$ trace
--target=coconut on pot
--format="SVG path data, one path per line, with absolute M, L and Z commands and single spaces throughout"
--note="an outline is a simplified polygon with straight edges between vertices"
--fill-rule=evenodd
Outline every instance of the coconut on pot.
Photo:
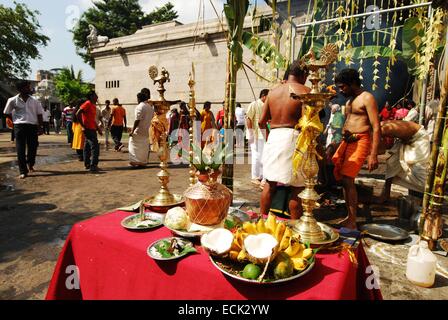
M 247 258 L 252 262 L 256 264 L 265 264 L 268 260 L 272 261 L 278 253 L 279 244 L 276 238 L 270 234 L 266 233 L 260 233 L 258 234 L 248 235 L 244 241 L 244 248 L 247 253 Z
M 230 250 L 233 242 L 234 237 L 233 233 L 229 230 L 224 228 L 217 228 L 205 234 L 201 237 L 201 244 L 204 249 L 211 255 L 216 256 L 223 256 L 227 254 Z

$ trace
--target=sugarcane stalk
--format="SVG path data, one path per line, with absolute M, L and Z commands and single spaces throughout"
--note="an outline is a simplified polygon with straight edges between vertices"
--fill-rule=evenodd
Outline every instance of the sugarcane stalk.
M 448 155 L 447 151 L 448 147 L 448 133 L 446 117 L 447 113 L 448 74 L 448 68 L 445 73 L 445 78 L 444 85 L 441 89 L 441 99 L 439 105 L 434 133 L 432 144 L 431 156 L 430 160 L 429 171 L 425 187 L 425 192 L 422 207 L 422 215 L 419 221 L 419 228 L 421 237 L 429 242 L 429 247 L 434 250 L 437 239 L 441 236 L 441 226 L 440 205 L 443 200 L 443 193 L 446 177 L 446 164 Z

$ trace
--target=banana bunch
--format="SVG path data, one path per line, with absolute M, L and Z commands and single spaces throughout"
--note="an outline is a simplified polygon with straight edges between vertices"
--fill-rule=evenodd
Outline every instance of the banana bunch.
M 307 259 L 311 257 L 313 253 L 311 249 L 307 249 L 304 245 L 299 242 L 299 236 L 293 233 L 292 229 L 285 224 L 285 222 L 277 221 L 276 216 L 270 213 L 267 219 L 268 220 L 260 219 L 256 222 L 244 222 L 242 226 L 235 232 L 233 242 L 229 254 L 229 258 L 235 261 L 244 262 L 247 258 L 247 254 L 243 247 L 244 238 L 251 234 L 268 233 L 275 237 L 279 244 L 278 252 L 285 252 L 291 259 L 294 265 L 294 269 L 299 271 L 304 270 L 307 266 Z

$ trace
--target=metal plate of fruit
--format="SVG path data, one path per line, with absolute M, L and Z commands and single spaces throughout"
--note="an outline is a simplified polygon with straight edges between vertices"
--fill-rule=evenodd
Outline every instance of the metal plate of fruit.
M 222 229 L 216 229 L 206 234 L 201 237 L 201 245 L 209 255 L 214 266 L 228 276 L 245 282 L 257 284 L 271 284 L 287 282 L 303 276 L 313 269 L 315 262 L 315 255 L 318 249 L 313 249 L 308 245 L 300 243 L 300 236 L 294 234 L 293 230 L 283 221 L 278 221 L 273 214 L 269 214 L 267 220 L 261 219 L 254 221 L 247 221 L 234 230 Z
M 223 259 L 210 256 L 210 259 L 215 267 L 223 273 L 230 277 L 244 282 L 256 284 L 272 284 L 288 282 L 303 276 L 311 271 L 315 264 L 314 258 L 310 261 L 305 269 L 301 271 L 295 271 L 291 276 L 284 278 L 276 279 L 273 273 L 272 269 L 268 271 L 262 281 L 259 281 L 257 275 L 259 276 L 263 271 L 263 266 L 261 266 L 249 263 L 240 263 L 232 261 L 228 259 Z M 251 265 L 251 268 L 247 267 Z
M 149 246 L 147 250 L 147 254 L 152 258 L 156 260 L 162 260 L 164 261 L 168 260 L 172 260 L 180 258 L 188 254 L 197 252 L 192 242 L 178 237 L 170 237 L 162 239 L 156 241 Z
M 145 212 L 143 220 L 140 213 L 129 216 L 125 218 L 121 221 L 121 225 L 125 228 L 131 230 L 147 230 L 155 228 L 161 226 L 163 223 L 164 216 L 160 214 L 152 212 Z

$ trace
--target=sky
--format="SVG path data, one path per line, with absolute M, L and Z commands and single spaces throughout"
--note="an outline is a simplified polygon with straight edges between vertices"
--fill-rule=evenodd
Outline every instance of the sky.
M 29 75 L 29 79 L 35 79 L 37 70 L 42 69 L 46 70 L 73 65 L 74 70 L 83 70 L 84 80 L 89 81 L 94 81 L 95 75 L 95 71 L 89 65 L 85 64 L 77 54 L 72 39 L 72 35 L 69 30 L 78 17 L 87 9 L 92 6 L 92 0 L 16 0 L 17 2 L 26 4 L 29 8 L 40 12 L 38 19 L 42 28 L 41 32 L 49 37 L 50 41 L 46 47 L 40 49 L 41 59 L 31 61 L 32 72 Z M 177 20 L 183 23 L 197 22 L 200 4 L 203 3 L 204 19 L 217 18 L 209 0 L 170 0 L 174 5 L 174 9 L 178 12 L 178 16 Z M 139 0 L 142 7 L 145 12 L 150 12 L 155 8 L 164 5 L 169 0 Z M 212 0 L 219 13 L 222 11 L 224 0 Z M 8 7 L 13 7 L 14 0 L 0 0 L 0 4 L 4 5 Z

